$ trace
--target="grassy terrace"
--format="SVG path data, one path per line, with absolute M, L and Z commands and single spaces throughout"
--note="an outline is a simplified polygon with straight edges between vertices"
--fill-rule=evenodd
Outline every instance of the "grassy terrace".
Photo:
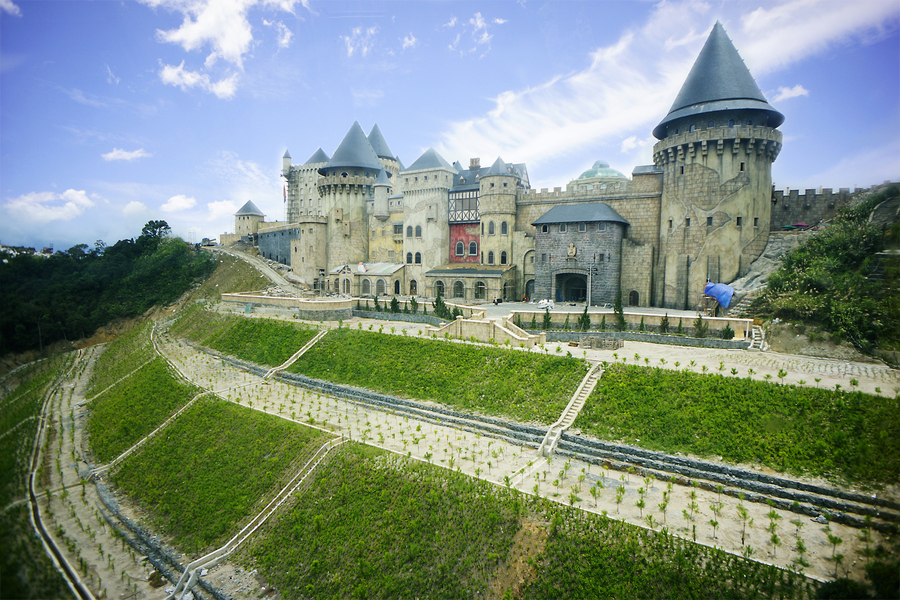
M 522 572 L 525 599 L 591 598 L 807 598 L 816 585 L 804 577 L 610 519 L 524 496 L 519 493 L 437 467 L 397 458 L 353 443 L 320 470 L 309 488 L 241 556 L 248 568 L 256 568 L 287 598 L 445 598 L 484 597 L 489 590 L 499 595 L 509 591 L 509 567 L 517 556 L 527 565 Z
M 201 344 L 237 358 L 262 365 L 273 366 L 280 365 L 288 359 L 317 333 L 316 328 L 269 319 L 251 319 L 228 315 L 220 315 L 203 309 L 197 305 L 188 309 L 172 328 L 172 333 L 189 338 Z
M 159 527 L 174 539 L 176 545 L 187 552 L 199 552 L 223 543 L 237 531 L 239 524 L 246 521 L 261 508 L 324 441 L 322 434 L 316 430 L 224 401 L 203 398 L 185 412 L 166 430 L 147 444 L 145 449 L 127 458 L 112 477 L 117 484 L 151 510 Z
M 345 328 L 332 331 L 288 369 L 293 372 L 320 379 L 362 387 L 388 394 L 438 402 L 460 410 L 512 417 L 517 420 L 551 423 L 557 419 L 588 369 L 585 361 L 571 357 L 546 356 L 514 350 L 382 334 Z
M 763 464 L 776 470 L 834 477 L 855 481 L 895 482 L 900 476 L 900 400 L 856 392 L 847 392 L 762 382 L 734 377 L 613 364 L 606 372 L 574 424 L 576 428 L 600 438 L 635 443 L 639 438 L 641 447 L 668 452 L 685 452 L 703 456 L 720 456 L 728 461 Z
M 86 395 L 89 399 L 150 360 L 155 355 L 150 338 L 151 322 L 147 321 L 132 328 L 108 344 L 106 348 L 95 362 Z
M 91 412 L 87 424 L 92 449 L 100 462 L 109 462 L 151 432 L 174 412 L 188 401 L 201 390 L 181 383 L 172 376 L 166 363 L 162 358 L 155 358 L 131 376 L 119 383 L 90 404 Z

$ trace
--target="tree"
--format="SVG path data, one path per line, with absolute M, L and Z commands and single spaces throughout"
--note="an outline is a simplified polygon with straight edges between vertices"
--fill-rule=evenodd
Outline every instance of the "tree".
M 580 330 L 582 331 L 586 331 L 590 330 L 591 322 L 590 317 L 588 313 L 588 307 L 586 304 L 584 310 L 582 314 L 579 318 L 577 323 Z
M 624 331 L 627 326 L 624 316 L 622 301 L 621 289 L 618 289 L 614 305 L 614 313 L 616 314 L 617 322 L 617 329 L 620 331 Z
M 146 223 L 142 229 L 141 234 L 142 237 L 161 239 L 171 234 L 171 229 L 165 220 L 151 220 Z
M 543 328 L 545 331 L 551 329 L 551 316 L 548 308 L 546 308 L 545 313 L 543 317 Z

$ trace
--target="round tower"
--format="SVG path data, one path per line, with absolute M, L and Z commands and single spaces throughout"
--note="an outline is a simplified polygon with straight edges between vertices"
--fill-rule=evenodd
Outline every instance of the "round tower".
M 776 128 L 784 122 L 784 116 L 769 105 L 721 24 L 717 21 L 668 114 L 652 132 L 659 141 L 653 149 L 654 164 L 663 171 L 663 188 L 660 213 L 660 251 L 655 276 L 654 305 L 689 310 L 698 306 L 707 280 L 728 283 L 745 274 L 764 248 L 768 239 L 771 213 L 771 166 L 781 149 L 782 135 Z
M 253 236 L 258 232 L 259 224 L 265 220 L 265 215 L 252 201 L 248 200 L 235 214 L 235 234 L 242 236 Z
M 480 177 L 479 202 L 479 211 L 482 228 L 481 235 L 482 256 L 480 261 L 485 265 L 507 266 L 513 263 L 513 233 L 516 228 L 516 196 L 520 178 L 516 173 L 514 166 L 506 163 L 499 156 L 491 167 Z

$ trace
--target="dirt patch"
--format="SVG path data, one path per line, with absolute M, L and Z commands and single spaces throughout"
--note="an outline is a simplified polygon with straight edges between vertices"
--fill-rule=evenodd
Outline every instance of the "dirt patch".
M 773 351 L 783 353 L 869 363 L 878 362 L 871 357 L 863 354 L 846 342 L 836 343 L 828 333 L 819 331 L 814 328 L 790 323 L 779 323 L 768 325 L 766 340 Z
M 488 591 L 487 598 L 498 600 L 505 597 L 514 598 L 520 598 L 525 589 L 534 579 L 537 573 L 536 567 L 538 558 L 543 552 L 548 538 L 548 524 L 526 519 L 514 537 L 513 545 L 506 560 L 498 566 Z

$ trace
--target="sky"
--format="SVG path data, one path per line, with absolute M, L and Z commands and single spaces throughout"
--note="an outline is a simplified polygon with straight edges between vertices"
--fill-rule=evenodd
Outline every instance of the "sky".
M 652 129 L 666 115 L 716 20 L 722 23 L 770 104 L 785 115 L 783 148 L 772 168 L 775 188 L 865 187 L 900 178 L 900 0 L 787 0 L 776 2 L 501 1 L 453 2 L 270 0 L 0 0 L 0 244 L 56 248 L 136 237 L 147 220 L 164 219 L 176 234 L 191 242 L 234 230 L 233 214 L 250 199 L 273 221 L 284 217 L 281 158 L 286 149 L 300 165 L 321 146 L 330 157 L 355 120 L 368 132 L 377 122 L 392 152 L 407 166 L 432 146 L 450 163 L 480 156 L 483 166 L 497 159 L 526 164 L 533 188 L 563 187 L 599 159 L 629 176 L 636 166 L 652 164 Z

